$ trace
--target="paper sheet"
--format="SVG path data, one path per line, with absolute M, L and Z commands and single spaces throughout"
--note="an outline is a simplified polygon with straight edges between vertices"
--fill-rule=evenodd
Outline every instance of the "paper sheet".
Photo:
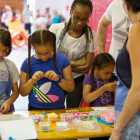
M 13 137 L 11 138 L 18 140 L 33 139 L 37 139 L 37 133 L 32 119 L 25 119 L 27 120 L 22 120 L 8 121 L 0 122 L 0 132 L 1 138 L 2 140 L 6 140 L 10 138 L 8 137 Z

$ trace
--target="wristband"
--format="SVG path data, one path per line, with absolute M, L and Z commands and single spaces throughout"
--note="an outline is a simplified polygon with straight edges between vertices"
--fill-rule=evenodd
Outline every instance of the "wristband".
M 56 75 L 59 77 L 58 81 L 55 81 L 56 84 L 57 82 L 57 84 L 61 82 L 62 78 L 60 75 Z

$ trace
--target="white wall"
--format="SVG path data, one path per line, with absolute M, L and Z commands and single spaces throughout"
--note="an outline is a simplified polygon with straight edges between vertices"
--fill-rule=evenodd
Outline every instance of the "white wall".
M 60 14 L 64 15 L 67 20 L 68 20 L 70 16 L 69 17 L 69 13 L 70 7 L 68 11 L 66 11 L 66 7 L 68 4 L 71 8 L 71 5 L 73 1 L 74 0 L 35 0 L 35 9 L 33 10 L 37 11 L 39 9 L 41 14 L 44 14 L 46 8 L 49 7 L 50 7 L 50 14 L 52 14 L 53 9 L 57 9 L 59 14 Z

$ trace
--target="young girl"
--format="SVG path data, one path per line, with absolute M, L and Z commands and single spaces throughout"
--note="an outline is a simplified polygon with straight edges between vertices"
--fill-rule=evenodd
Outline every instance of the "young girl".
M 92 2 L 89 0 L 74 0 L 71 7 L 70 14 L 70 18 L 68 22 L 61 23 L 52 25 L 49 30 L 56 34 L 57 40 L 57 52 L 63 54 L 69 59 L 71 63 L 74 80 L 75 84 L 75 88 L 73 92 L 67 93 L 66 100 L 67 108 L 78 107 L 82 97 L 82 91 L 83 87 L 84 73 L 88 73 L 90 69 L 94 59 L 94 54 L 96 50 L 97 46 L 97 36 L 96 32 L 91 29 L 87 24 L 89 20 L 89 18 L 92 13 L 93 5 L 92 7 Z
M 83 84 L 83 98 L 85 102 L 85 103 L 89 103 L 89 106 L 99 106 L 112 105 L 114 104 L 114 100 L 113 99 L 116 86 L 116 82 L 114 83 L 111 77 L 115 66 L 115 62 L 113 58 L 110 54 L 106 53 L 101 53 L 103 54 L 98 54 L 95 58 L 94 62 L 93 62 L 91 74 L 87 74 L 85 77 Z
M 17 83 L 19 79 L 19 74 L 17 69 L 15 65 L 12 61 L 5 58 L 4 57 L 8 56 L 11 52 L 12 46 L 12 42 L 10 33 L 7 29 L 1 28 L 0 29 L 0 108 L 0 112 L 5 113 L 9 111 L 10 112 L 14 111 L 14 107 L 13 103 L 17 98 L 19 95 L 18 89 L 18 85 Z M 11 89 L 13 93 L 10 96 L 11 91 Z
M 64 55 L 56 53 L 56 39 L 55 34 L 47 30 L 38 30 L 33 33 L 33 34 L 29 36 L 28 43 L 28 59 L 26 59 L 23 63 L 21 67 L 20 80 L 20 85 L 19 89 L 21 96 L 25 96 L 29 95 L 29 110 L 47 109 L 51 109 L 64 108 L 64 98 L 65 100 L 64 90 L 70 92 L 74 90 L 74 81 L 72 75 L 71 66 L 69 61 Z M 30 57 L 31 48 L 31 44 L 32 44 L 36 54 Z

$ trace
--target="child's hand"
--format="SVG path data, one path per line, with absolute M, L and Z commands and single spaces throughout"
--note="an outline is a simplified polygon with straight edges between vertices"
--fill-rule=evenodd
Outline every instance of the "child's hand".
M 54 81 L 58 81 L 59 79 L 59 78 L 55 72 L 50 70 L 51 71 L 47 71 L 45 74 L 45 77 L 49 79 Z
M 0 112 L 5 113 L 9 111 L 10 109 L 10 105 L 6 102 L 4 102 L 1 107 L 0 110 Z
M 104 84 L 105 87 L 106 92 L 107 91 L 114 92 L 116 88 L 116 84 L 118 83 L 115 83 L 111 82 L 113 83 L 109 83 L 105 85 Z
M 44 77 L 44 73 L 42 71 L 39 71 L 35 72 L 31 79 L 33 83 L 33 84 L 38 81 L 42 78 Z
M 117 84 L 118 82 L 119 81 L 115 81 L 113 82 Z

